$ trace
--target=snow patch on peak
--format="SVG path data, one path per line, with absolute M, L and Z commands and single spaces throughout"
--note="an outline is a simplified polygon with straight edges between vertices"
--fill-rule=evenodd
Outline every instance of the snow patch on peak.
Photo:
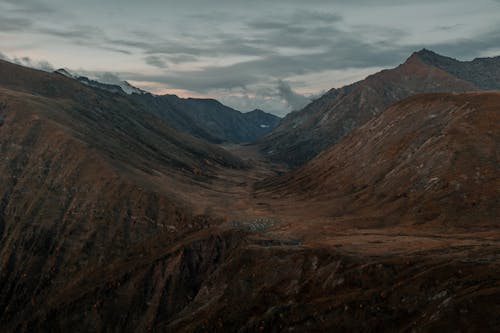
M 147 94 L 147 92 L 130 84 L 126 81 L 122 81 L 117 84 L 122 88 L 122 89 L 125 93 L 130 95 L 135 93 L 136 94 Z
M 60 68 L 53 73 L 55 73 L 74 79 L 88 86 L 105 90 L 117 93 L 122 92 L 129 95 L 134 94 L 148 94 L 148 92 L 133 86 L 129 83 L 120 79 L 117 75 L 110 73 L 104 73 L 96 75 L 91 75 L 91 77 L 83 76 L 77 73 L 73 73 L 69 70 L 64 68 Z

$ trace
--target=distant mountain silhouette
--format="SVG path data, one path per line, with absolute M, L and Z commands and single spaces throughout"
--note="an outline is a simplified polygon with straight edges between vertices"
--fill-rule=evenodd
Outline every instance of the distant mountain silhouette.
M 262 111 L 243 113 L 233 109 L 213 99 L 181 98 L 175 95 L 154 95 L 132 86 L 126 81 L 115 84 L 104 83 L 81 76 L 75 75 L 64 69 L 58 69 L 56 73 L 79 81 L 87 86 L 126 96 L 142 106 L 141 107 L 163 119 L 172 127 L 213 143 L 247 143 L 252 142 L 269 133 L 278 125 L 280 118 L 276 116 Z
M 142 95 L 133 94 L 131 98 L 161 118 L 165 120 L 173 127 L 214 143 L 220 143 L 224 142 L 235 143 L 245 143 L 252 142 L 269 133 L 279 124 L 280 118 L 271 114 L 260 111 L 254 111 L 245 113 L 232 109 L 213 99 L 181 98 L 175 95 L 171 95 L 155 96 L 150 94 Z

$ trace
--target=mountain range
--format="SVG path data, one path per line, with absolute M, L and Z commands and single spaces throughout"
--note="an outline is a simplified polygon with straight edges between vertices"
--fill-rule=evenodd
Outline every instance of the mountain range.
M 264 154 L 273 160 L 287 163 L 293 167 L 301 166 L 322 151 L 337 142 L 353 130 L 362 125 L 394 103 L 404 98 L 420 93 L 445 92 L 459 92 L 495 89 L 500 81 L 500 57 L 476 59 L 470 62 L 462 62 L 439 55 L 431 51 L 424 49 L 413 54 L 401 65 L 393 69 L 381 71 L 349 86 L 331 90 L 302 110 L 287 115 L 276 129 L 267 137 L 258 143 Z
M 281 118 L 261 110 L 256 110 L 245 113 L 235 110 L 213 99 L 180 98 L 175 95 L 154 95 L 135 87 L 124 81 L 114 84 L 103 83 L 86 77 L 73 74 L 64 69 L 58 69 L 56 73 L 72 78 L 88 86 L 113 93 L 127 95 L 144 109 L 167 121 L 170 126 L 174 128 L 213 143 L 247 143 L 252 142 L 269 133 L 278 125 Z
M 281 121 L 260 110 L 242 114 L 214 100 L 156 96 L 126 85 L 110 85 L 60 71 L 51 74 L 0 60 L 0 332 L 270 332 L 469 331 L 490 332 L 500 331 L 500 267 L 499 224 L 500 208 L 500 94 L 498 90 L 499 57 L 462 62 L 424 50 L 412 54 L 401 66 L 375 74 L 349 86 L 331 90 L 299 112 L 293 112 Z

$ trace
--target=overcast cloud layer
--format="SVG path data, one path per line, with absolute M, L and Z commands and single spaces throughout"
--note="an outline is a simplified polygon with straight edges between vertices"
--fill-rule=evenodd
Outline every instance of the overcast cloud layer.
M 375 71 L 401 63 L 414 51 L 426 47 L 439 53 L 461 59 L 500 54 L 500 0 L 420 0 L 377 1 L 317 0 L 302 1 L 294 0 L 253 1 L 237 0 L 130 1 L 126 0 L 0 0 L 0 56 L 22 64 L 47 70 L 60 67 L 101 77 L 108 72 L 154 93 L 174 93 L 184 96 L 214 97 L 231 106 L 244 111 L 260 108 L 281 115 L 304 106 L 315 96 L 333 87 L 338 87 L 360 79 Z

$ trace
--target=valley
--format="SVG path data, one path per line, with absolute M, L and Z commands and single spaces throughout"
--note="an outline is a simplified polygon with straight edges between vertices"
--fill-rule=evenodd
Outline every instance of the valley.
M 285 118 L 273 133 L 246 144 L 246 138 L 223 136 L 226 113 L 219 107 L 199 116 L 223 115 L 213 141 L 188 112 L 170 108 L 168 117 L 148 107 L 158 97 L 148 96 L 148 102 L 137 102 L 141 95 L 129 96 L 123 92 L 86 85 L 72 78 L 0 62 L 0 328 L 1 332 L 223 332 L 424 331 L 495 331 L 500 329 L 500 201 L 500 92 L 482 90 L 422 61 L 415 53 L 400 67 L 369 78 L 358 87 L 346 87 L 340 92 L 331 91 L 302 111 Z M 299 116 L 327 117 L 316 104 L 335 105 L 328 111 L 337 122 L 336 112 L 356 121 L 339 133 L 333 123 L 318 129 L 330 144 L 308 142 L 308 154 L 295 146 L 304 143 L 291 140 L 302 128 L 285 129 Z M 292 146 L 275 144 L 284 132 Z M 227 111 L 240 122 L 246 117 Z M 277 155 L 270 156 L 265 141 Z M 375 81 L 382 90 L 372 90 Z M 169 123 L 175 115 L 176 127 Z M 378 103 L 360 103 L 369 99 Z

